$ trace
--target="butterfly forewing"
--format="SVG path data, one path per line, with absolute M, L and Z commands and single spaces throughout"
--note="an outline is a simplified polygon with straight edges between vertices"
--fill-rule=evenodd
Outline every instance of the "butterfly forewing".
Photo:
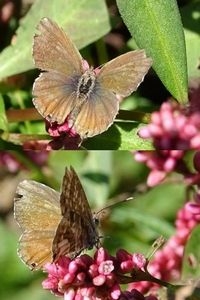
M 61 198 L 60 199 L 61 210 L 63 217 L 57 229 L 55 237 L 53 243 L 53 257 L 55 261 L 61 255 L 68 255 L 73 257 L 80 253 L 83 249 L 87 248 L 91 248 L 95 245 L 98 240 L 98 236 L 92 214 L 84 191 L 80 181 L 78 177 L 73 168 L 70 168 L 70 170 L 66 169 L 65 175 L 63 179 Z
M 144 50 L 137 50 L 135 51 L 131 51 L 120 56 L 112 60 L 104 65 L 100 71 L 98 76 L 98 80 L 101 84 L 103 88 L 112 91 L 117 94 L 125 97 L 129 95 L 136 90 L 138 86 L 141 82 L 152 64 L 152 60 L 146 57 Z
M 66 211 L 75 211 L 77 214 L 86 216 L 88 218 L 92 219 L 92 215 L 90 207 L 85 193 L 81 183 L 78 176 L 75 171 L 71 166 L 69 170 L 66 167 L 65 173 L 62 184 L 62 190 L 60 198 L 61 211 L 63 216 L 65 215 Z
M 59 193 L 44 185 L 31 180 L 24 180 L 18 185 L 14 202 L 14 214 L 15 218 L 23 232 L 19 242 L 19 247 L 18 252 L 21 259 L 31 268 L 36 269 L 42 267 L 52 256 L 52 241 L 55 235 L 56 229 L 61 219 L 61 216 L 59 200 L 60 196 Z
M 36 34 L 34 38 L 33 51 L 33 56 L 36 67 L 42 70 L 56 72 L 69 76 L 73 74 L 78 74 L 82 72 L 82 58 L 79 52 L 71 40 L 65 33 L 57 24 L 48 18 L 43 18 L 40 22 L 37 28 L 41 34 Z

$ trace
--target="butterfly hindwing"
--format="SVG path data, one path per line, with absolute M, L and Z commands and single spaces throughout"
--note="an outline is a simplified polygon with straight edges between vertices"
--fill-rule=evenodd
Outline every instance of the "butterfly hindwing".
M 44 265 L 52 255 L 52 241 L 55 235 L 56 229 L 61 219 L 61 216 L 59 200 L 60 196 L 59 193 L 43 184 L 30 180 L 25 180 L 20 182 L 17 188 L 14 203 L 14 215 L 17 222 L 23 231 L 19 241 L 19 246 L 18 253 L 21 259 L 32 269 L 37 269 Z
M 94 94 L 92 93 L 89 99 L 83 105 L 75 121 L 74 125 L 74 129 L 80 134 L 83 139 L 87 137 L 91 137 L 95 135 L 99 134 L 103 132 L 111 126 L 118 112 L 119 108 L 119 100 L 113 92 L 105 89 L 102 87 Z

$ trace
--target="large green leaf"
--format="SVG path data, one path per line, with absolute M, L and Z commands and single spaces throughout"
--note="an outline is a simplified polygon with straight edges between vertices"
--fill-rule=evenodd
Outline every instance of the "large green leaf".
M 153 61 L 153 67 L 163 83 L 173 96 L 181 103 L 186 103 L 188 91 L 186 54 L 185 45 L 184 34 L 180 16 L 176 1 L 172 0 L 162 1 L 164 0 L 117 0 L 118 7 L 124 21 L 137 44 L 141 48 L 145 48 L 148 55 L 152 57 Z
M 109 180 L 111 176 L 112 168 L 112 153 L 109 151 L 89 151 L 87 156 L 82 167 L 82 181 L 85 187 L 86 192 L 90 202 L 94 207 L 96 212 L 106 206 L 108 198 L 109 190 Z
M 194 77 L 199 77 L 200 75 L 200 71 L 198 67 L 199 63 L 200 41 L 199 29 L 200 19 L 200 4 L 199 0 L 194 2 L 189 2 L 188 5 L 183 6 L 180 11 L 183 23 L 185 36 L 186 44 L 187 57 L 188 73 L 189 78 Z
M 0 56 L 0 79 L 9 76 L 23 72 L 33 68 L 32 51 L 33 36 L 35 32 L 35 28 L 40 19 L 44 17 L 48 17 L 58 22 L 59 25 L 63 27 L 70 36 L 79 49 L 98 39 L 110 30 L 107 10 L 104 1 L 100 0 L 75 0 L 71 1 L 61 0 L 53 0 L 49 1 L 43 0 L 35 0 L 31 8 L 22 21 L 16 33 L 16 41 L 2 52 Z
M 83 143 L 83 146 L 91 150 L 99 150 L 97 149 L 106 150 L 150 150 L 154 149 L 150 141 L 142 139 L 138 135 L 139 124 L 136 122 L 116 122 L 115 125 L 110 127 L 107 131 L 100 135 L 96 136 L 91 139 L 89 139 Z

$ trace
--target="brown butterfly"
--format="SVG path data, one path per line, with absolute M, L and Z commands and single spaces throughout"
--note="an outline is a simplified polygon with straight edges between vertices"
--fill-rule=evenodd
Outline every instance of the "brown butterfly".
M 32 269 L 38 269 L 43 267 L 46 262 L 56 262 L 61 255 L 67 255 L 72 258 L 77 256 L 83 249 L 91 249 L 95 244 L 98 248 L 99 238 L 96 227 L 96 218 L 93 216 L 84 191 L 80 181 L 72 166 L 68 171 L 67 167 L 65 173 L 63 180 L 61 194 L 46 185 L 30 180 L 25 180 L 18 184 L 14 201 L 14 217 L 21 228 L 23 233 L 20 238 L 18 253 L 21 259 Z
M 48 18 L 44 18 L 40 22 L 37 28 L 41 33 L 34 36 L 33 56 L 36 67 L 44 71 L 40 75 L 35 81 L 33 88 L 33 103 L 40 114 L 51 123 L 54 122 L 61 124 L 67 119 L 69 126 L 75 130 L 82 138 L 91 137 L 105 131 L 114 121 L 119 109 L 119 99 L 126 97 L 135 91 L 149 69 L 152 63 L 151 59 L 147 58 L 144 50 L 130 51 L 116 58 L 105 64 L 102 68 L 94 69 L 88 66 L 81 56 L 78 50 L 63 30 L 59 28 L 57 24 Z

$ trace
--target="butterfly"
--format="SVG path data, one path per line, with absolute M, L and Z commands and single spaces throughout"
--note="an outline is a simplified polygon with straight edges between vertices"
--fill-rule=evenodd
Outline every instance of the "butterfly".
M 119 109 L 119 100 L 129 95 L 136 90 L 139 85 L 152 64 L 152 60 L 147 57 L 144 50 L 130 51 L 112 60 L 101 67 L 95 69 L 91 67 L 84 61 L 79 52 L 69 37 L 57 24 L 48 18 L 43 18 L 40 22 L 37 28 L 41 34 L 34 35 L 33 54 L 35 66 L 43 71 L 35 81 L 33 87 L 33 103 L 37 110 L 45 119 L 51 123 L 63 124 L 67 120 L 69 127 L 73 129 L 82 139 L 102 133 L 113 123 Z
M 16 195 L 14 201 L 14 216 L 18 224 L 22 230 L 22 234 L 19 240 L 18 254 L 22 261 L 32 269 L 40 269 L 48 262 L 56 262 L 60 256 L 65 255 L 73 258 L 80 254 L 83 249 L 92 249 L 94 246 L 99 247 L 99 237 L 97 231 L 97 219 L 92 213 L 82 186 L 77 174 L 71 166 L 69 170 L 66 168 L 62 184 L 62 188 L 60 193 L 45 185 L 35 181 L 27 180 L 20 182 L 16 190 Z

